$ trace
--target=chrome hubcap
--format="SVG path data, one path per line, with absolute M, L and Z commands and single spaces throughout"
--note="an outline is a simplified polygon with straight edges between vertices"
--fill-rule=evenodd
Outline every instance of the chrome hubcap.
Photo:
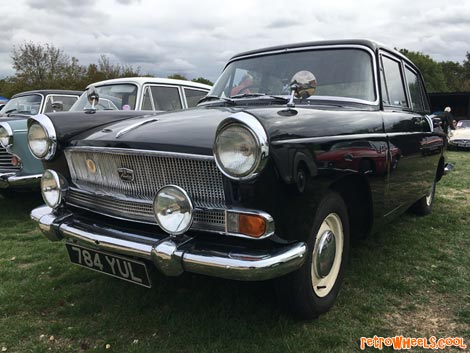
M 335 213 L 330 213 L 323 221 L 318 231 L 312 255 L 311 272 L 312 287 L 315 293 L 318 297 L 325 297 L 331 292 L 336 282 L 341 266 L 344 241 L 343 227 L 340 217 Z
M 318 254 L 316 258 L 316 272 L 319 277 L 323 278 L 327 276 L 330 272 L 334 262 L 336 253 L 336 242 L 334 233 L 330 229 L 321 235 L 320 240 L 318 246 Z

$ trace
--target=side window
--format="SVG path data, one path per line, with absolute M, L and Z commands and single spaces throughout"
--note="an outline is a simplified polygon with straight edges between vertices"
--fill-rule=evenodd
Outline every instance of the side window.
M 390 105 L 395 106 L 406 107 L 407 105 L 405 92 L 401 74 L 400 62 L 396 61 L 382 55 L 383 68 L 384 66 L 385 79 L 388 93 L 389 103 Z
M 207 92 L 206 91 L 184 88 L 184 92 L 186 99 L 188 107 L 195 107 L 200 99 L 206 96 Z
M 181 101 L 179 93 L 179 89 L 177 87 L 157 86 L 152 86 L 151 90 L 156 111 L 157 110 L 170 111 L 175 110 L 182 109 Z
M 145 90 L 143 98 L 142 106 L 142 110 L 154 110 L 154 108 L 152 104 L 152 98 L 151 94 L 150 87 L 146 87 Z
M 55 112 L 66 111 L 70 110 L 71 106 L 77 101 L 78 97 L 72 96 L 71 96 L 49 95 L 51 96 L 48 96 L 44 110 L 45 113 L 51 112 Z
M 409 69 L 408 67 L 405 67 L 405 71 L 406 79 L 408 86 L 413 110 L 419 112 L 424 112 L 423 99 L 420 84 L 417 74 Z

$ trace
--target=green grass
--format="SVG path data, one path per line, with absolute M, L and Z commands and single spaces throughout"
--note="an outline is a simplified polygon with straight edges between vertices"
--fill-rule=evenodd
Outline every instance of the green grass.
M 439 182 L 433 215 L 420 218 L 405 214 L 379 233 L 354 245 L 344 284 L 336 304 L 329 313 L 312 322 L 298 322 L 280 312 L 270 283 L 242 283 L 186 274 L 175 279 L 153 274 L 154 289 L 147 290 L 70 264 L 63 243 L 49 243 L 29 219 L 29 210 L 41 203 L 40 198 L 23 195 L 12 200 L 0 199 L 0 349 L 5 346 L 8 352 L 293 352 L 359 352 L 358 340 L 362 336 L 386 336 L 402 334 L 415 337 L 438 336 L 463 336 L 470 344 L 470 153 L 449 152 L 448 159 L 457 163 L 454 172 Z

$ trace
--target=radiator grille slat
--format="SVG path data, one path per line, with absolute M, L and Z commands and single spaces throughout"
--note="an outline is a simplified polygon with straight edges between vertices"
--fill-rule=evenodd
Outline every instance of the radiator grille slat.
M 1 146 L 0 147 L 0 173 L 7 172 L 14 172 L 19 171 L 21 170 L 21 166 L 13 166 L 11 162 L 12 155 L 6 151 L 6 149 Z
M 65 152 L 71 175 L 72 181 L 76 188 L 71 188 L 66 199 L 68 203 L 79 207 L 83 207 L 95 212 L 115 217 L 136 221 L 142 221 L 148 223 L 155 223 L 152 206 L 154 197 L 159 189 L 166 185 L 178 185 L 188 193 L 195 207 L 193 228 L 220 231 L 225 231 L 225 213 L 226 203 L 222 176 L 216 165 L 214 160 L 210 157 L 122 149 L 104 148 L 69 148 Z M 132 170 L 133 176 L 133 181 L 126 181 L 121 178 L 118 171 L 121 167 Z

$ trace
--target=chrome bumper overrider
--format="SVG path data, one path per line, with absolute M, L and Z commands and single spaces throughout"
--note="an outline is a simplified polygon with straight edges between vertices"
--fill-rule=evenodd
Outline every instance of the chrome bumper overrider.
M 42 174 L 38 174 L 22 176 L 17 176 L 16 173 L 0 173 L 0 189 L 4 188 L 3 189 L 11 187 L 31 187 L 38 186 L 41 180 Z
M 234 247 L 222 244 L 212 245 L 206 242 L 201 242 L 195 237 L 184 235 L 176 237 L 162 236 L 157 239 L 139 234 L 120 231 L 95 224 L 91 225 L 81 221 L 69 213 L 58 216 L 48 206 L 42 206 L 31 211 L 31 218 L 38 223 L 41 230 L 49 240 L 54 241 L 65 239 L 106 251 L 139 258 L 151 261 L 165 275 L 172 276 L 181 275 L 184 271 L 231 279 L 253 281 L 270 279 L 284 275 L 297 269 L 303 264 L 306 251 L 306 244 L 302 242 L 286 245 L 281 248 L 266 250 L 258 250 L 246 248 Z

